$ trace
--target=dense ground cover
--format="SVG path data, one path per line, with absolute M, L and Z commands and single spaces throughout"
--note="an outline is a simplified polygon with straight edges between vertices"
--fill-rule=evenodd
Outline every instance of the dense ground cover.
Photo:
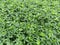
M 0 45 L 60 45 L 60 0 L 0 0 Z

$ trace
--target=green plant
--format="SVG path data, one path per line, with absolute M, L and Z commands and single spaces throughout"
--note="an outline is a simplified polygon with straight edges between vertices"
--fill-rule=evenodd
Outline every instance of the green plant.
M 0 45 L 60 45 L 60 0 L 0 0 Z

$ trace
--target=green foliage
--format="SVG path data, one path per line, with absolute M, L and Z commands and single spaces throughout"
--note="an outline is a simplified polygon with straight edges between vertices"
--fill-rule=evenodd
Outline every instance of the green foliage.
M 0 45 L 60 45 L 60 0 L 0 0 Z

